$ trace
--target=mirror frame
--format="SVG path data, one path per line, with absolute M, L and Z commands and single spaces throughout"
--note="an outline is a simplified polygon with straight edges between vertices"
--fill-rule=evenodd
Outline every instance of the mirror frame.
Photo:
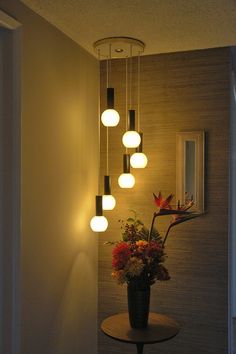
M 185 203 L 185 188 L 186 154 L 186 141 L 194 141 L 196 145 L 195 148 L 195 179 L 196 187 L 195 191 L 196 199 L 194 205 L 192 209 L 198 212 L 204 212 L 205 206 L 205 195 L 204 190 L 205 182 L 204 178 L 205 172 L 205 131 L 192 131 L 186 132 L 178 132 L 176 135 L 176 201 L 180 200 L 181 205 Z

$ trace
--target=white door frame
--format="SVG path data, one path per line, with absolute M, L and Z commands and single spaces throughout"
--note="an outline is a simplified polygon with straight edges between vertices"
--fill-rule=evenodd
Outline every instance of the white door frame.
M 9 193 L 5 197 L 9 199 L 9 218 L 11 225 L 11 232 L 7 235 L 10 240 L 4 241 L 8 248 L 7 255 L 11 255 L 6 259 L 9 264 L 10 273 L 7 279 L 7 295 L 9 298 L 6 305 L 6 294 L 2 296 L 4 284 L 3 277 L 5 269 L 0 268 L 0 279 L 2 282 L 0 285 L 0 310 L 2 315 L 0 321 L 0 354 L 6 353 L 11 354 L 20 354 L 20 250 L 21 228 L 20 196 L 21 192 L 21 184 L 20 180 L 21 172 L 21 126 L 20 83 L 20 50 L 21 24 L 13 18 L 0 10 L 0 26 L 11 31 L 12 53 L 11 63 L 12 79 L 12 93 L 11 102 L 12 106 L 10 120 L 11 118 L 11 139 L 12 143 L 11 150 L 11 173 L 10 178 L 11 192 L 9 198 Z M 3 211 L 4 205 L 0 206 L 0 221 L 3 225 Z M 1 197 L 8 193 L 1 187 Z M 3 185 L 3 173 L 0 173 L 0 184 Z M 4 232 L 0 233 L 0 243 L 4 236 Z M 5 340 L 4 336 L 8 330 L 7 336 L 10 340 Z M 4 96 L 4 88 L 0 94 Z M 5 151 L 1 151 L 3 157 Z M 4 327 L 6 321 L 7 329 Z M 4 170 L 0 166 L 0 171 Z M 11 307 L 9 311 L 6 307 Z M 0 159 L 0 164 L 2 163 L 2 159 Z M 1 261 L 2 264 L 6 261 Z M 1 232 L 2 225 L 0 225 Z

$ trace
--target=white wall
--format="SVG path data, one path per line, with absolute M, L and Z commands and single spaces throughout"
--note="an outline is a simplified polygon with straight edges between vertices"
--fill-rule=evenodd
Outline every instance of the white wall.
M 94 212 L 95 196 L 97 192 L 99 151 L 98 146 L 98 97 L 99 75 L 98 61 L 56 29 L 19 2 L 12 0 L 0 0 L 0 7 L 16 18 L 22 25 L 22 105 L 21 166 L 22 170 L 21 199 L 22 222 L 21 253 L 21 354 L 95 354 L 97 350 L 97 235 L 90 231 L 89 222 Z

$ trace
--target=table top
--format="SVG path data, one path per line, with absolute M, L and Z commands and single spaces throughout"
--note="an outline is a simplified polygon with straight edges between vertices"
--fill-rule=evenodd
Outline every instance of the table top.
M 144 329 L 134 329 L 130 327 L 128 313 L 122 313 L 111 316 L 107 318 L 102 322 L 101 326 L 101 330 L 108 336 L 119 341 L 137 344 L 139 343 L 146 344 L 150 344 L 164 341 L 172 338 L 178 334 L 180 327 L 178 323 L 174 320 L 168 316 L 151 312 L 149 315 L 148 327 Z

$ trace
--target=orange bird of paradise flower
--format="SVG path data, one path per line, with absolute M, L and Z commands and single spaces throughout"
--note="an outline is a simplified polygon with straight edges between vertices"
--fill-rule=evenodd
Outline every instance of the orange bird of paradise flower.
M 166 199 L 162 197 L 162 195 L 160 191 L 157 197 L 153 192 L 154 200 L 155 204 L 158 206 L 159 210 L 156 212 L 154 214 L 151 227 L 150 234 L 151 236 L 152 229 L 154 225 L 155 218 L 159 216 L 170 215 L 172 215 L 172 220 L 166 232 L 163 242 L 162 247 L 164 247 L 168 234 L 172 227 L 179 224 L 192 219 L 196 217 L 200 216 L 200 214 L 188 211 L 193 205 L 194 203 L 193 198 L 186 200 L 186 202 L 184 205 L 180 205 L 180 202 L 178 202 L 178 206 L 173 209 L 170 204 L 174 196 L 173 194 L 170 194 Z
M 153 192 L 154 200 L 154 201 L 158 208 L 163 209 L 172 209 L 170 203 L 172 200 L 174 196 L 174 194 L 170 194 L 165 200 L 162 196 L 161 192 L 160 190 L 158 196 L 156 196 Z

